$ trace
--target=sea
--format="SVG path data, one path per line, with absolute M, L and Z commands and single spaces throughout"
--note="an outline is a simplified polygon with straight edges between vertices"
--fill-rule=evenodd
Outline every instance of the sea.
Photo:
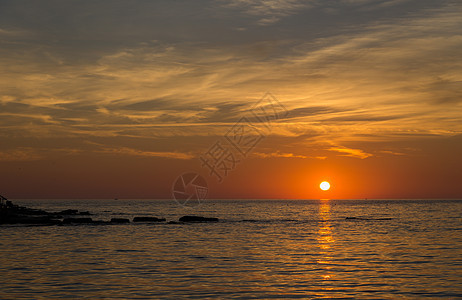
M 106 221 L 112 218 L 132 218 L 138 216 L 152 216 L 166 218 L 167 222 L 106 225 L 23 226 L 16 225 L 0 226 L 0 299 L 426 299 L 462 299 L 462 200 L 205 200 L 198 206 L 186 208 L 173 200 L 113 200 L 13 200 L 15 204 L 52 211 L 71 209 L 92 212 L 92 219 Z M 219 223 L 174 223 L 183 215 L 191 215 L 220 218 Z

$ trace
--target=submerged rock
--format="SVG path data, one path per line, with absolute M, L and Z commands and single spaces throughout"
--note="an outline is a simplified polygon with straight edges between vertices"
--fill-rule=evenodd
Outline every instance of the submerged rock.
M 165 218 L 149 217 L 135 217 L 133 220 L 133 222 L 165 222 L 166 220 Z
M 217 222 L 220 220 L 217 218 L 212 218 L 197 216 L 184 216 L 179 219 L 180 222 Z

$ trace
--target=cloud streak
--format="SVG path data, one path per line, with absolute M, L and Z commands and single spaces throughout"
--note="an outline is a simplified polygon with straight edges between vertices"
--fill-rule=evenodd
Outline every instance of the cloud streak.
M 392 140 L 428 135 L 451 136 L 461 133 L 462 89 L 461 22 L 462 4 L 444 1 L 437 7 L 400 15 L 390 20 L 385 18 L 352 23 L 342 31 L 320 32 L 318 36 L 306 38 L 307 32 L 317 30 L 299 25 L 296 17 L 316 13 L 325 17 L 334 16 L 344 7 L 373 14 L 386 6 L 390 8 L 417 5 L 415 1 L 340 1 L 333 4 L 317 1 L 236 1 L 219 2 L 221 7 L 211 6 L 212 11 L 223 13 L 223 6 L 235 8 L 224 11 L 233 20 L 245 14 L 257 17 L 265 26 L 255 29 L 251 20 L 242 21 L 247 29 L 238 35 L 240 43 L 227 44 L 220 40 L 210 40 L 194 31 L 190 40 L 175 41 L 163 36 L 115 44 L 110 50 L 87 39 L 83 47 L 70 48 L 56 47 L 32 37 L 34 30 L 27 24 L 15 24 L 1 29 L 3 47 L 0 51 L 0 135 L 4 138 L 35 136 L 43 138 L 61 137 L 84 138 L 90 137 L 149 138 L 197 136 L 222 136 L 268 89 L 279 98 L 289 110 L 288 117 L 273 123 L 272 135 L 294 137 L 295 143 L 318 144 L 351 142 L 375 139 Z M 268 25 L 280 23 L 280 30 L 292 32 L 290 38 L 282 38 Z M 356 152 L 336 147 L 336 152 L 354 156 Z M 213 25 L 219 21 L 199 19 L 198 24 Z M 229 30 L 234 30 L 233 24 L 218 23 Z M 56 37 L 72 44 L 71 40 L 56 33 Z M 145 24 L 138 24 L 140 31 L 146 30 Z M 18 51 L 17 47 L 23 48 L 26 44 L 28 51 Z M 116 150 L 130 155 L 129 149 Z M 356 153 L 359 158 L 367 154 Z M 110 43 L 112 36 L 104 41 Z M 4 28 L 19 28 L 10 31 Z M 146 155 L 157 156 L 155 152 Z
M 341 153 L 342 156 L 346 156 L 356 158 L 364 159 L 372 156 L 372 154 L 364 152 L 364 151 L 360 149 L 346 148 L 348 147 L 339 146 L 335 146 L 328 149 L 329 151 L 333 151 Z
M 7 161 L 11 162 L 12 161 L 33 161 L 41 159 L 42 157 L 41 155 L 37 153 L 37 151 L 32 148 L 28 147 L 23 147 L 15 149 L 12 150 L 0 151 L 0 161 L 4 161 L 3 162 Z
M 255 1 L 245 0 L 232 0 L 230 1 L 224 1 L 228 7 L 237 7 L 242 9 L 248 14 L 253 15 L 261 17 L 260 18 L 257 23 L 261 25 L 267 25 L 272 24 L 280 20 L 281 18 L 297 13 L 302 9 L 310 5 L 312 1 L 288 0 L 259 0 Z
M 286 153 L 278 151 L 275 152 L 270 153 L 266 153 L 258 152 L 252 153 L 256 156 L 262 158 L 290 158 L 307 159 L 311 158 L 312 159 L 320 159 L 322 160 L 327 158 L 324 156 L 310 156 L 302 155 L 291 153 Z
M 194 158 L 194 156 L 190 154 L 186 153 L 172 152 L 164 152 L 144 151 L 126 147 L 117 147 L 113 148 L 105 147 L 100 150 L 96 151 L 98 152 L 108 154 L 124 155 L 133 156 L 152 157 L 156 157 L 174 159 L 188 160 Z

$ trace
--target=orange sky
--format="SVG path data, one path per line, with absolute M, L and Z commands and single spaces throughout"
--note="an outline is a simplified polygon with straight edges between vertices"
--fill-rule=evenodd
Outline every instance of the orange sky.
M 462 18 L 462 4 L 454 1 L 371 1 L 224 0 L 176 1 L 114 1 L 95 3 L 2 1 L 0 7 L 0 194 L 10 198 L 169 198 L 172 183 L 182 172 L 191 171 L 202 174 L 210 186 L 210 198 L 462 198 Z M 200 157 L 245 116 L 250 118 L 251 128 L 265 136 L 245 157 L 236 155 L 239 161 L 220 184 L 201 164 Z M 265 96 L 263 104 L 270 108 L 268 99 L 285 111 L 267 125 L 254 116 L 255 106 Z M 331 182 L 332 190 L 323 193 L 318 186 L 323 179 Z

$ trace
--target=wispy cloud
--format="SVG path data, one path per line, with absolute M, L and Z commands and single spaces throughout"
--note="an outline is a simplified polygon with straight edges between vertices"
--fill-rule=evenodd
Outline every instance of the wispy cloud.
M 10 29 L 0 28 L 0 36 L 9 37 L 16 37 L 25 35 L 27 33 L 23 30 L 15 29 Z
M 177 159 L 186 160 L 194 158 L 195 156 L 189 153 L 173 152 L 165 152 L 145 151 L 127 147 L 117 147 L 119 146 L 113 147 L 101 145 L 99 149 L 95 150 L 95 152 L 110 154 L 121 155 L 135 156 L 152 157 L 157 157 L 173 159 Z
M 287 0 L 232 0 L 224 2 L 230 7 L 237 7 L 243 9 L 247 13 L 253 15 L 260 16 L 258 23 L 261 25 L 266 25 L 274 23 L 278 21 L 283 17 L 299 12 L 300 9 L 309 6 L 313 1 Z
M 335 146 L 328 149 L 329 151 L 333 151 L 341 153 L 342 156 L 346 156 L 363 159 L 373 156 L 372 154 L 364 152 L 363 150 L 359 149 L 348 148 L 343 146 Z
M 327 157 L 321 156 L 309 156 L 291 153 L 286 153 L 278 151 L 270 153 L 257 152 L 253 153 L 256 156 L 262 158 L 290 158 L 307 159 L 311 158 L 312 159 L 324 159 Z
M 260 25 L 270 25 L 281 20 L 282 18 L 297 14 L 310 9 L 316 9 L 329 12 L 336 12 L 343 9 L 355 9 L 359 11 L 371 11 L 383 8 L 401 5 L 412 0 L 342 0 L 331 2 L 312 0 L 218 0 L 227 7 L 239 8 L 247 14 L 259 17 L 257 23 Z
M 171 137 L 222 136 L 267 90 L 274 92 L 289 110 L 288 117 L 273 123 L 272 135 L 294 137 L 297 143 L 333 143 L 340 146 L 346 142 L 403 139 L 428 135 L 450 136 L 462 132 L 461 111 L 462 53 L 461 22 L 462 4 L 445 2 L 437 9 L 424 9 L 389 20 L 385 18 L 374 20 L 373 13 L 367 21 L 353 23 L 339 31 L 334 30 L 307 38 L 307 34 L 322 27 L 310 28 L 288 23 L 279 29 L 291 33 L 290 38 L 284 38 L 268 27 L 259 27 L 258 31 L 241 33 L 238 44 L 220 40 L 207 40 L 205 36 L 193 36 L 180 42 L 167 39 L 118 43 L 109 49 L 97 47 L 85 40 L 86 45 L 72 49 L 57 48 L 30 37 L 20 41 L 30 50 L 20 52 L 10 47 L 0 48 L 0 133 L 3 138 L 15 136 L 49 138 L 66 136 L 80 139 L 88 137 L 150 138 Z M 290 15 L 302 14 L 317 9 L 316 13 L 329 12 L 346 6 L 368 8 L 392 3 L 384 1 L 343 1 L 327 4 L 321 1 L 253 1 L 238 0 L 225 2 L 238 10 L 271 23 Z M 161 153 L 147 151 L 146 155 L 156 156 Z M 406 1 L 392 1 L 394 5 L 401 5 Z M 339 153 L 354 155 L 343 148 Z M 117 151 L 131 153 L 126 148 Z M 297 152 L 289 149 L 284 153 Z
M 21 147 L 23 148 L 14 149 L 10 150 L 0 151 L 0 161 L 33 161 L 41 159 L 42 157 L 35 149 L 28 147 Z
M 379 151 L 379 153 L 388 154 L 398 156 L 402 156 L 407 154 L 400 152 L 399 152 L 388 150 L 381 150 L 383 151 Z

